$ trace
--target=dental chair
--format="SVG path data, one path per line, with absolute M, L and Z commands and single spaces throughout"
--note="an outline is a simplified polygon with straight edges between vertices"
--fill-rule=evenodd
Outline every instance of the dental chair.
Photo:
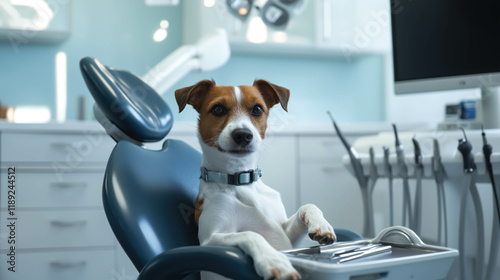
M 110 156 L 105 172 L 103 186 L 103 202 L 106 215 L 116 238 L 138 271 L 140 280 L 159 279 L 199 279 L 199 271 L 211 271 L 229 278 L 240 279 L 262 279 L 255 273 L 252 259 L 236 247 L 217 247 L 199 246 L 197 235 L 197 226 L 194 221 L 194 206 L 198 190 L 201 161 L 200 153 L 182 141 L 165 138 L 173 124 L 172 114 L 168 106 L 157 93 L 137 76 L 129 72 L 104 66 L 98 60 L 87 57 L 81 60 L 80 68 L 86 84 L 95 100 L 94 111 L 96 118 L 117 143 Z M 349 230 L 335 229 L 339 241 L 361 240 L 359 235 Z M 144 143 L 164 141 L 161 150 L 150 150 L 143 147 Z

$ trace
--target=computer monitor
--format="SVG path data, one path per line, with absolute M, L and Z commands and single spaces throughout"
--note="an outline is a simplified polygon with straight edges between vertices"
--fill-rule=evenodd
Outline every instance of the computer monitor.
M 500 127 L 500 115 L 498 108 L 500 104 L 500 35 L 500 0 L 391 0 L 392 37 L 395 87 L 396 94 L 412 93 L 447 90 L 474 88 L 481 88 L 483 98 L 489 102 L 482 102 L 485 127 Z

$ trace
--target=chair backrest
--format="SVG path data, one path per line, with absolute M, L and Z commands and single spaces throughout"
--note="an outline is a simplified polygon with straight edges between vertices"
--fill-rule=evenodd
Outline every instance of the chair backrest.
M 89 57 L 85 57 L 80 62 L 80 67 L 83 78 L 98 107 L 106 118 L 127 136 L 140 142 L 155 142 L 164 138 L 170 130 L 173 124 L 172 112 L 161 96 L 139 77 L 130 72 L 105 66 L 96 59 Z
M 176 247 L 192 245 L 198 245 L 197 227 L 194 221 L 194 205 L 198 191 L 201 154 L 182 141 L 174 140 L 166 140 L 161 151 L 146 150 L 123 139 L 115 147 L 110 157 L 106 170 L 103 191 L 103 198 L 105 210 L 109 222 L 119 242 L 136 267 L 140 271 L 144 265 L 157 255 Z
M 80 62 L 80 68 L 87 86 L 96 102 L 101 124 L 109 124 L 113 126 L 113 131 L 119 131 L 114 139 L 119 141 L 108 160 L 103 187 L 103 203 L 108 220 L 120 244 L 139 271 L 152 259 L 159 254 L 176 247 L 198 244 L 197 227 L 194 221 L 194 205 L 198 190 L 201 159 L 200 153 L 182 141 L 166 140 L 163 144 L 163 148 L 159 151 L 148 150 L 135 144 L 162 140 L 170 130 L 173 122 L 172 113 L 163 99 L 139 77 L 129 72 L 104 66 L 95 58 L 85 57 Z M 124 140 L 118 139 L 129 139 L 135 143 Z

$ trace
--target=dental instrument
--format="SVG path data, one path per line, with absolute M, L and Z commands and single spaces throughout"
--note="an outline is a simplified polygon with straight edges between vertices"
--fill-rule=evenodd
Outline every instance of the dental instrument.
M 486 168 L 492 185 L 494 196 L 495 203 L 496 205 L 497 215 L 500 220 L 500 214 L 499 195 L 498 191 L 496 188 L 493 171 L 492 165 L 491 161 L 492 147 L 488 142 L 486 138 L 486 135 L 484 131 L 484 126 L 482 129 L 483 151 L 483 152 L 485 159 Z
M 399 139 L 397 129 L 395 124 L 392 124 L 395 136 L 395 144 L 398 166 L 398 171 L 399 175 L 403 180 L 403 220 L 402 224 L 407 226 L 406 220 L 408 216 L 408 224 L 411 229 L 413 229 L 412 218 L 413 217 L 412 213 L 411 198 L 410 193 L 408 173 L 408 169 L 405 162 L 404 148 Z
M 389 148 L 385 146 L 383 147 L 384 155 L 384 168 L 385 174 L 388 179 L 389 189 L 389 212 L 390 220 L 389 222 L 390 226 L 394 226 L 394 218 L 393 187 L 393 181 L 392 168 L 389 162 Z
M 464 177 L 461 196 L 459 231 L 459 250 L 460 254 L 459 258 L 460 264 L 460 279 L 464 280 L 465 278 L 466 257 L 465 250 L 465 225 L 467 200 L 467 196 L 470 190 L 476 214 L 477 230 L 477 254 L 475 266 L 475 275 L 474 279 L 478 280 L 482 280 L 483 273 L 485 244 L 484 239 L 484 221 L 481 203 L 475 180 L 475 175 L 476 167 L 472 152 L 472 145 L 467 139 L 464 129 L 460 127 L 465 138 L 459 139 L 458 151 L 462 154 L 463 160 Z
M 497 211 L 494 211 L 493 216 L 493 223 L 491 236 L 491 240 L 490 253 L 488 261 L 488 265 L 485 280 L 493 280 L 494 272 L 497 263 L 499 250 L 500 236 L 499 226 L 500 226 L 499 219 L 500 221 L 500 210 L 498 198 L 498 192 L 496 188 L 493 171 L 491 160 L 492 148 L 491 144 L 488 143 L 485 132 L 484 133 L 484 126 L 482 129 L 483 153 L 485 160 L 486 169 L 488 173 L 492 186 L 494 195 L 493 199 L 495 202 Z
M 371 205 L 368 193 L 368 181 L 367 177 L 363 174 L 363 168 L 358 154 L 354 147 L 349 143 L 339 128 L 332 115 L 328 110 L 327 112 L 340 139 L 347 151 L 350 158 L 352 168 L 355 176 L 361 189 L 364 209 L 364 220 L 363 231 L 362 235 L 365 237 L 373 237 L 373 232 L 371 231 L 372 225 L 372 221 L 370 218 L 373 212 L 369 205 Z
M 424 171 L 424 167 L 422 161 L 422 156 L 420 146 L 414 135 L 412 140 L 414 147 L 415 167 L 416 189 L 415 197 L 414 214 L 414 218 L 413 223 L 415 228 L 415 232 L 419 235 L 421 234 L 421 228 L 422 220 L 421 216 L 422 208 L 422 179 Z
M 370 160 L 370 165 L 369 174 L 368 187 L 365 192 L 367 197 L 366 199 L 369 216 L 368 217 L 368 232 L 367 236 L 374 236 L 375 234 L 374 216 L 373 215 L 374 211 L 373 204 L 373 191 L 375 187 L 378 177 L 377 169 L 375 163 L 375 159 L 374 150 L 371 146 L 369 150 Z
M 446 176 L 444 167 L 442 163 L 441 158 L 439 144 L 438 140 L 434 138 L 433 143 L 433 150 L 432 165 L 432 169 L 436 184 L 437 188 L 438 202 L 438 244 L 442 245 L 442 229 L 444 226 L 444 246 L 447 246 L 448 242 L 448 228 L 447 215 L 445 194 L 444 185 L 444 181 Z M 444 224 L 442 223 L 442 219 L 444 219 Z

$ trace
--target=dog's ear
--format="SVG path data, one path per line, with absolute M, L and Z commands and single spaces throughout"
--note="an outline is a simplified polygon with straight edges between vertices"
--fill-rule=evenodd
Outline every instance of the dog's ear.
M 290 94 L 289 90 L 285 88 L 268 82 L 264 80 L 256 80 L 253 85 L 260 91 L 268 108 L 270 108 L 276 104 L 280 103 L 283 109 L 287 112 L 287 106 Z
M 175 91 L 175 97 L 179 107 L 179 112 L 182 112 L 186 105 L 187 104 L 192 105 L 198 112 L 202 102 L 203 97 L 217 84 L 212 80 L 204 80 L 199 82 L 193 86 L 182 88 Z

